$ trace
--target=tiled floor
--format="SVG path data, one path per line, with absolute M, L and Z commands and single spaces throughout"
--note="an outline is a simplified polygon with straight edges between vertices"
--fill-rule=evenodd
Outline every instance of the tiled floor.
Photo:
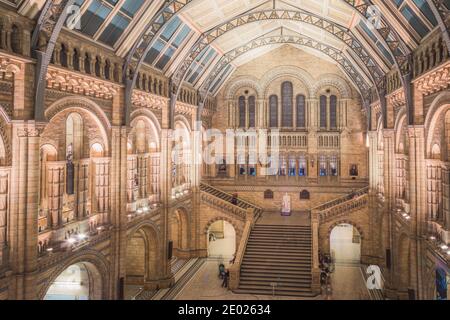
M 278 297 L 235 294 L 228 290 L 221 287 L 222 282 L 218 277 L 218 266 L 220 262 L 216 260 L 208 260 L 187 285 L 183 289 L 177 297 L 177 300 L 306 300 L 306 299 L 287 297 Z M 330 296 L 323 295 L 314 299 L 318 300 L 359 300 L 365 289 L 363 279 L 359 267 L 343 266 L 337 268 L 332 280 L 332 292 Z

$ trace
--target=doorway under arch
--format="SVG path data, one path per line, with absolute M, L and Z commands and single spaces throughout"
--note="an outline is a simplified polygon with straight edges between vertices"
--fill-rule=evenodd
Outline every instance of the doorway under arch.
M 102 297 L 102 291 L 101 276 L 96 267 L 88 263 L 81 262 L 72 265 L 67 268 L 52 282 L 45 295 L 43 300 L 100 300 Z
M 350 224 L 343 223 L 334 227 L 330 235 L 330 252 L 334 262 L 338 264 L 354 264 L 356 265 L 361 263 L 361 236 L 358 230 L 354 226 Z
M 220 220 L 213 223 L 209 228 L 207 234 L 208 253 L 208 257 L 212 258 L 227 259 L 231 259 L 236 252 L 236 231 L 232 224 L 224 220 Z

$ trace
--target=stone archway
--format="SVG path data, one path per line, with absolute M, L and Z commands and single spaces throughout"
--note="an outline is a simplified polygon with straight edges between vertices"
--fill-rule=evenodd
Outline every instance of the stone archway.
M 189 258 L 189 251 L 190 229 L 189 216 L 187 210 L 183 208 L 178 208 L 173 212 L 171 221 L 170 230 L 170 236 L 173 243 L 173 256 L 179 258 L 184 259 Z
M 362 248 L 361 243 L 361 235 L 357 228 L 351 224 L 347 223 L 341 223 L 335 226 L 334 226 L 330 233 L 330 253 L 334 261 L 338 264 L 352 264 L 357 265 L 361 263 L 361 252 Z
M 207 245 L 208 257 L 218 259 L 230 260 L 235 254 L 237 249 L 237 231 L 235 227 L 229 222 L 225 220 L 217 220 L 208 225 L 208 230 L 206 234 L 206 241 Z
M 151 225 L 144 225 L 135 229 L 128 238 L 126 250 L 126 270 L 125 285 L 133 285 L 142 286 L 147 283 L 158 279 L 159 272 L 158 267 L 158 262 L 160 258 L 158 235 L 157 230 Z
M 101 300 L 103 296 L 102 293 L 102 277 L 99 271 L 92 263 L 86 262 L 80 262 L 71 265 L 59 274 L 57 278 L 52 281 L 44 296 L 43 300 Z

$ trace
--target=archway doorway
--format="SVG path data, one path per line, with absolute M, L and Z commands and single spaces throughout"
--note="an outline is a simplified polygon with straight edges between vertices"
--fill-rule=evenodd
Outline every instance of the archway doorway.
M 137 294 L 150 285 L 157 279 L 159 274 L 158 263 L 160 263 L 159 246 L 157 233 L 153 227 L 145 226 L 134 232 L 129 236 L 126 249 L 125 274 L 125 299 L 128 300 L 133 299 Z
M 207 235 L 208 251 L 208 257 L 212 258 L 227 259 L 231 259 L 236 252 L 236 232 L 232 224 L 224 220 L 220 220 L 215 222 L 209 227 Z
M 44 300 L 96 300 L 101 299 L 102 290 L 101 281 L 101 275 L 95 267 L 87 263 L 78 263 L 70 266 L 63 271 L 51 284 L 44 297 Z
M 173 243 L 173 256 L 180 259 L 189 259 L 189 217 L 188 212 L 184 209 L 180 208 L 175 211 L 172 218 L 170 229 L 171 233 L 171 239 Z
M 360 264 L 361 260 L 361 236 L 358 230 L 352 225 L 343 223 L 344 224 L 340 224 L 333 229 L 330 236 L 330 252 L 334 262 L 337 264 Z

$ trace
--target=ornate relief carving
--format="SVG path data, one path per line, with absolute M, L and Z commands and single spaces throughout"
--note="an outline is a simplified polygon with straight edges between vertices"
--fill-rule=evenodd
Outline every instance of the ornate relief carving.
M 387 100 L 388 104 L 392 106 L 394 108 L 398 108 L 406 105 L 406 102 L 405 93 L 402 87 L 389 95 L 387 96 Z
M 427 73 L 420 77 L 415 81 L 415 85 L 417 89 L 421 91 L 423 95 L 427 95 L 444 90 L 450 87 L 450 61 L 442 66 Z
M 83 95 L 106 99 L 112 99 L 114 95 L 116 95 L 120 88 L 119 86 L 107 81 L 100 80 L 97 78 L 72 72 L 54 67 L 50 67 L 46 77 L 47 83 L 47 88 Z
M 146 92 L 138 90 L 134 90 L 132 96 L 132 104 L 136 107 L 143 107 L 156 110 L 162 110 L 167 107 L 169 103 L 169 99 L 165 97 L 163 97 Z
M 0 73 L 5 73 L 7 78 L 12 78 L 14 74 L 18 73 L 21 71 L 21 67 L 19 63 L 13 61 L 9 58 L 0 56 Z

